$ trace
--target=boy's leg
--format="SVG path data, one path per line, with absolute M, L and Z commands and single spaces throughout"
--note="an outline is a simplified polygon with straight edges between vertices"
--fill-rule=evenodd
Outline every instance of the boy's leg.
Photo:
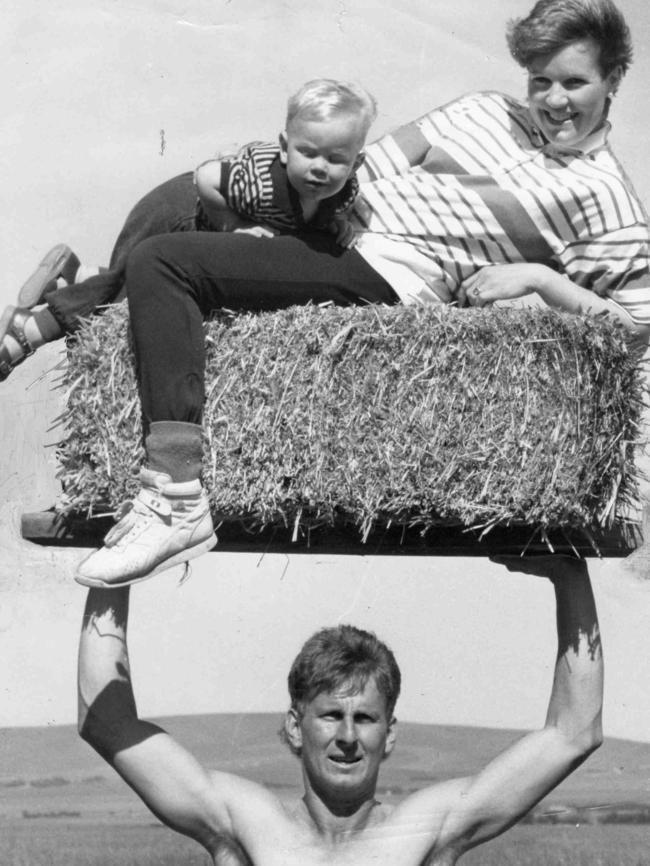
M 75 578 L 82 584 L 109 587 L 135 582 L 198 555 L 214 543 L 207 500 L 200 490 L 201 420 L 204 398 L 204 317 L 217 308 L 252 311 L 274 310 L 297 304 L 332 302 L 337 304 L 394 303 L 398 300 L 390 286 L 353 250 L 343 251 L 325 235 L 264 239 L 242 234 L 199 234 L 156 237 L 140 245 L 130 259 L 127 274 L 129 304 L 145 430 L 146 469 L 141 470 L 142 487 L 134 507 L 107 536 L 104 547 L 83 561 Z M 191 498 L 178 509 L 174 505 L 186 494 Z

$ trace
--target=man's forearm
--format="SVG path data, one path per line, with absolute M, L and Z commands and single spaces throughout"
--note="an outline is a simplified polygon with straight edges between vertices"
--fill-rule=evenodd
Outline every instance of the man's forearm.
M 587 754 L 599 745 L 602 740 L 601 716 L 603 693 L 603 661 L 600 634 L 594 598 L 585 561 L 561 557 L 554 579 L 557 609 L 558 653 L 552 690 L 547 717 L 547 726 L 555 727 L 582 753 Z
M 115 590 L 89 590 L 83 620 L 79 651 L 78 680 L 78 725 L 80 734 L 107 759 L 120 747 L 123 728 L 137 716 L 130 677 L 126 636 L 129 601 L 129 587 Z

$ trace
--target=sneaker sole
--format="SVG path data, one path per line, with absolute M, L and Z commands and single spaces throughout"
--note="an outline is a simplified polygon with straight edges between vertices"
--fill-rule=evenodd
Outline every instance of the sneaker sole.
M 77 575 L 73 579 L 79 584 L 87 587 L 108 589 L 125 587 L 148 580 L 158 574 L 179 564 L 185 563 L 206 553 L 213 549 L 219 542 L 214 532 L 209 538 L 194 547 L 186 549 L 172 556 L 158 564 L 155 568 L 148 572 L 119 582 L 105 581 L 98 578 L 87 578 Z
M 18 297 L 18 306 L 30 309 L 42 302 L 44 294 L 49 284 L 59 276 L 65 269 L 67 264 L 72 260 L 76 260 L 76 256 L 66 244 L 59 244 L 50 250 L 45 256 L 37 268 L 20 289 Z

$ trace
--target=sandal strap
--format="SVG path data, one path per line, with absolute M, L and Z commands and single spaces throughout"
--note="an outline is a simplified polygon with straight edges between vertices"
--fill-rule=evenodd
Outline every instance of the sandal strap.
M 24 314 L 16 312 L 8 328 L 6 333 L 10 336 L 20 345 L 25 357 L 34 354 L 35 350 L 24 333 L 24 324 L 26 317 Z
M 8 336 L 18 344 L 21 353 L 13 359 L 5 347 L 0 348 L 0 381 L 4 381 L 14 369 L 36 350 L 23 331 L 30 312 L 21 308 L 7 308 L 2 318 L 3 322 L 3 337 Z M 6 317 L 10 317 L 8 324 Z

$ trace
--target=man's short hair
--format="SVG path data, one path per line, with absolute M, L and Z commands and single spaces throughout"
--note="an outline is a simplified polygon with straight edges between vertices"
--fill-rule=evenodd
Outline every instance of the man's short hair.
M 301 714 L 306 704 L 323 692 L 334 692 L 343 687 L 350 687 L 352 693 L 363 690 L 370 679 L 374 680 L 380 694 L 385 698 L 387 715 L 391 720 L 399 694 L 401 681 L 400 671 L 392 651 L 372 633 L 350 625 L 322 628 L 306 641 L 292 665 L 288 678 L 288 685 L 292 708 Z
M 351 114 L 359 117 L 365 137 L 377 114 L 377 107 L 375 98 L 361 86 L 352 82 L 343 82 L 325 78 L 312 80 L 303 85 L 297 93 L 289 98 L 285 127 L 288 130 L 293 120 L 299 117 L 308 120 L 324 121 L 341 114 Z
M 528 68 L 535 59 L 552 54 L 574 42 L 588 38 L 593 39 L 599 46 L 599 64 L 602 77 L 608 76 L 617 66 L 626 72 L 632 60 L 632 46 L 629 28 L 621 12 L 611 0 L 538 0 L 527 17 L 510 21 L 506 37 L 510 53 L 519 65 Z

